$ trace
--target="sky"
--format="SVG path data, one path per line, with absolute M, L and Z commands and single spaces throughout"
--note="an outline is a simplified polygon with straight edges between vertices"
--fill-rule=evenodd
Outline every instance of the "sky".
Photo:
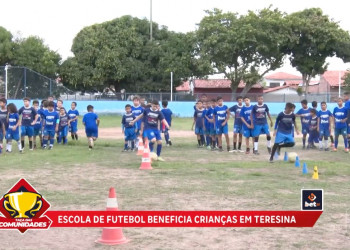
M 74 38 L 80 30 L 87 26 L 111 20 L 125 15 L 129 15 L 140 18 L 150 18 L 150 2 L 152 1 L 152 20 L 160 25 L 167 26 L 169 30 L 180 32 L 186 32 L 196 30 L 196 26 L 205 15 L 204 10 L 211 10 L 214 8 L 218 8 L 224 11 L 236 12 L 240 14 L 246 14 L 248 10 L 258 10 L 272 5 L 273 8 L 277 8 L 283 12 L 290 13 L 302 10 L 306 8 L 318 7 L 333 20 L 339 23 L 340 27 L 350 32 L 350 18 L 349 11 L 350 3 L 346 4 L 344 1 L 336 0 L 331 1 L 327 0 L 295 0 L 291 1 L 275 0 L 244 0 L 242 1 L 228 0 L 117 0 L 83 0 L 19 0 L 13 1 L 7 0 L 1 2 L 0 25 L 7 29 L 16 37 L 20 37 L 24 38 L 33 35 L 38 36 L 43 39 L 46 45 L 61 55 L 63 59 L 73 55 L 70 50 Z M 328 70 L 345 70 L 350 68 L 350 63 L 344 64 L 341 59 L 331 58 L 327 60 L 330 64 Z M 277 71 L 283 71 L 291 73 L 296 73 L 287 60 L 284 67 Z

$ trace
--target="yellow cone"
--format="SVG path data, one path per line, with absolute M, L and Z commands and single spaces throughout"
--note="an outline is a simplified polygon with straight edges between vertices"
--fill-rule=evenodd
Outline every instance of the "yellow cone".
M 318 169 L 317 166 L 314 166 L 314 171 L 312 177 L 312 179 L 319 179 L 318 173 Z

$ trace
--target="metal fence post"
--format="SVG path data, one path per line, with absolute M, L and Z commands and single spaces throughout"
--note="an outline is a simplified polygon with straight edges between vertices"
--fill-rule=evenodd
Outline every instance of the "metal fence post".
M 52 81 L 50 78 L 49 87 L 49 94 L 51 97 L 52 93 Z
M 23 68 L 24 70 L 23 74 L 24 72 L 24 78 L 23 76 L 24 82 L 24 97 L 28 96 L 27 95 L 27 87 L 26 72 L 26 67 Z

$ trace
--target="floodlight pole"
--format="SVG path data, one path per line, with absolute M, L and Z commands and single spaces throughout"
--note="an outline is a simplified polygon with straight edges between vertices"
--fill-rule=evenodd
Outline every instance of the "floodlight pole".
M 5 67 L 5 97 L 7 100 L 8 96 L 8 64 L 6 64 Z
M 173 72 L 171 72 L 171 101 L 173 101 Z

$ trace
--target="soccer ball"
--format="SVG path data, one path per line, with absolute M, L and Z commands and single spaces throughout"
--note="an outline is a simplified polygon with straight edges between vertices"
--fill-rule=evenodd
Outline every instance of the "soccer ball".
M 296 161 L 296 157 L 298 156 L 297 153 L 293 152 L 289 152 L 291 153 L 288 153 L 288 158 L 289 162 L 293 163 L 294 162 Z
M 151 152 L 150 154 L 150 158 L 154 161 L 156 161 L 158 157 L 156 153 L 155 152 Z

